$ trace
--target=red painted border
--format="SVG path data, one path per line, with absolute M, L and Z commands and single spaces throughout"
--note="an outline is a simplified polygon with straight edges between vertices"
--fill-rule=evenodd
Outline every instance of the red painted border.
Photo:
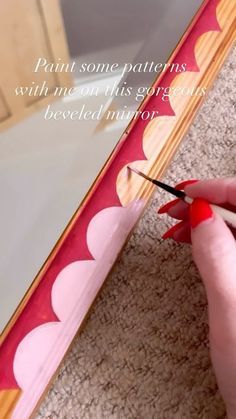
M 5 339 L 0 349 L 0 390 L 13 389 L 19 388 L 14 376 L 13 369 L 13 363 L 14 357 L 17 347 L 22 340 L 31 330 L 44 323 L 50 322 L 58 320 L 53 311 L 51 304 L 51 292 L 52 286 L 59 272 L 66 266 L 74 261 L 93 259 L 87 247 L 86 238 L 86 233 L 88 225 L 93 216 L 104 208 L 118 206 L 122 206 L 116 192 L 116 180 L 119 173 L 123 166 L 133 161 L 146 159 L 142 147 L 142 138 L 144 130 L 149 121 L 139 119 L 133 127 L 126 140 L 119 143 L 117 150 L 110 163 L 106 176 L 101 178 L 96 189 L 81 212 L 72 229 L 62 244 L 58 252 L 26 306 L 17 320 L 14 326 Z M 182 63 L 187 63 L 187 71 L 199 71 L 194 54 L 194 47 L 197 40 L 203 33 L 210 31 L 220 31 L 216 18 L 216 8 L 219 0 L 210 0 L 207 4 L 203 12 L 197 20 L 175 58 L 175 62 Z M 169 102 L 163 102 L 160 97 L 151 96 L 146 104 L 144 109 L 148 111 L 158 110 L 160 116 L 167 115 L 175 115 Z M 170 85 L 176 73 L 171 73 L 167 70 L 161 81 L 161 87 L 171 86 Z M 160 86 L 160 81 L 158 81 L 155 87 Z

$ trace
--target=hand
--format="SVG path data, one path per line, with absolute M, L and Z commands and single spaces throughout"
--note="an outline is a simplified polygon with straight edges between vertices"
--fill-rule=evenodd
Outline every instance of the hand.
M 208 301 L 209 333 L 211 357 L 219 388 L 226 404 L 227 412 L 230 419 L 236 418 L 236 243 L 235 239 L 236 231 L 227 226 L 220 216 L 213 213 L 208 202 L 218 204 L 236 212 L 236 178 L 200 181 L 188 181 L 176 186 L 180 189 L 184 189 L 187 195 L 194 198 L 193 204 L 189 205 L 179 200 L 175 200 L 160 209 L 158 213 L 167 213 L 172 217 L 182 221 L 166 232 L 162 238 L 171 238 L 180 242 L 191 242 L 193 258 L 198 268 L 205 286 Z

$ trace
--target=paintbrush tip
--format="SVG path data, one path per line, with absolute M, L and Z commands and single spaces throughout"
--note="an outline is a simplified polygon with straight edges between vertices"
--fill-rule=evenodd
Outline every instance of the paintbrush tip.
M 128 169 L 136 173 L 136 174 L 140 174 L 141 172 L 140 173 L 137 169 L 133 168 L 129 167 L 131 166 L 127 166 Z
M 160 180 L 153 179 L 147 175 L 138 170 L 139 169 L 132 168 L 129 166 L 127 166 L 128 169 L 132 171 L 141 176 L 147 180 L 151 182 L 157 186 L 165 190 L 175 196 L 181 199 L 184 199 L 185 197 L 185 193 L 182 191 L 177 190 L 174 188 L 164 183 L 159 181 Z
M 153 179 L 152 179 L 148 176 L 137 169 L 136 168 L 132 168 L 129 166 L 126 167 L 130 168 L 128 169 L 134 172 L 138 175 L 144 178 L 149 181 L 153 182 Z

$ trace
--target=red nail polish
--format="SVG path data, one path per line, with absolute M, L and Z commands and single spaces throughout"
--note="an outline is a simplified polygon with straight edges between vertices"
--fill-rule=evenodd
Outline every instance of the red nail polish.
M 182 221 L 178 223 L 165 232 L 162 236 L 163 239 L 172 238 L 173 234 L 177 231 L 184 225 L 184 221 Z
M 176 203 L 177 203 L 181 200 L 177 198 L 178 199 L 175 199 L 167 203 L 160 207 L 160 209 L 158 211 L 159 214 L 162 214 L 168 212 L 169 209 L 176 205 Z
M 213 212 L 209 204 L 206 200 L 200 198 L 196 198 L 190 206 L 190 219 L 191 227 L 194 228 L 200 224 L 201 223 L 213 217 Z
M 183 190 L 185 186 L 198 182 L 198 180 L 194 179 L 190 180 L 187 180 L 183 181 L 175 186 L 175 188 L 179 190 Z

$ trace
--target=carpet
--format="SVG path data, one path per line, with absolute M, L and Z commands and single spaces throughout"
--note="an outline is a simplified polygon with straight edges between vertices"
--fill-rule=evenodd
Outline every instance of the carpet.
M 156 209 L 170 198 L 166 193 L 157 191 L 125 247 L 99 298 L 98 299 L 83 331 L 76 339 L 60 370 L 57 378 L 41 406 L 37 418 L 124 419 L 192 419 L 199 418 L 219 419 L 225 417 L 224 405 L 217 388 L 208 353 L 208 331 L 206 297 L 201 280 L 191 258 L 190 246 L 177 244 L 171 240 L 163 241 L 160 236 L 173 222 L 166 216 L 158 217 Z M 236 175 L 236 130 L 235 121 L 233 117 L 236 79 L 236 48 L 231 53 L 177 153 L 163 180 L 172 184 L 188 178 L 205 178 Z

